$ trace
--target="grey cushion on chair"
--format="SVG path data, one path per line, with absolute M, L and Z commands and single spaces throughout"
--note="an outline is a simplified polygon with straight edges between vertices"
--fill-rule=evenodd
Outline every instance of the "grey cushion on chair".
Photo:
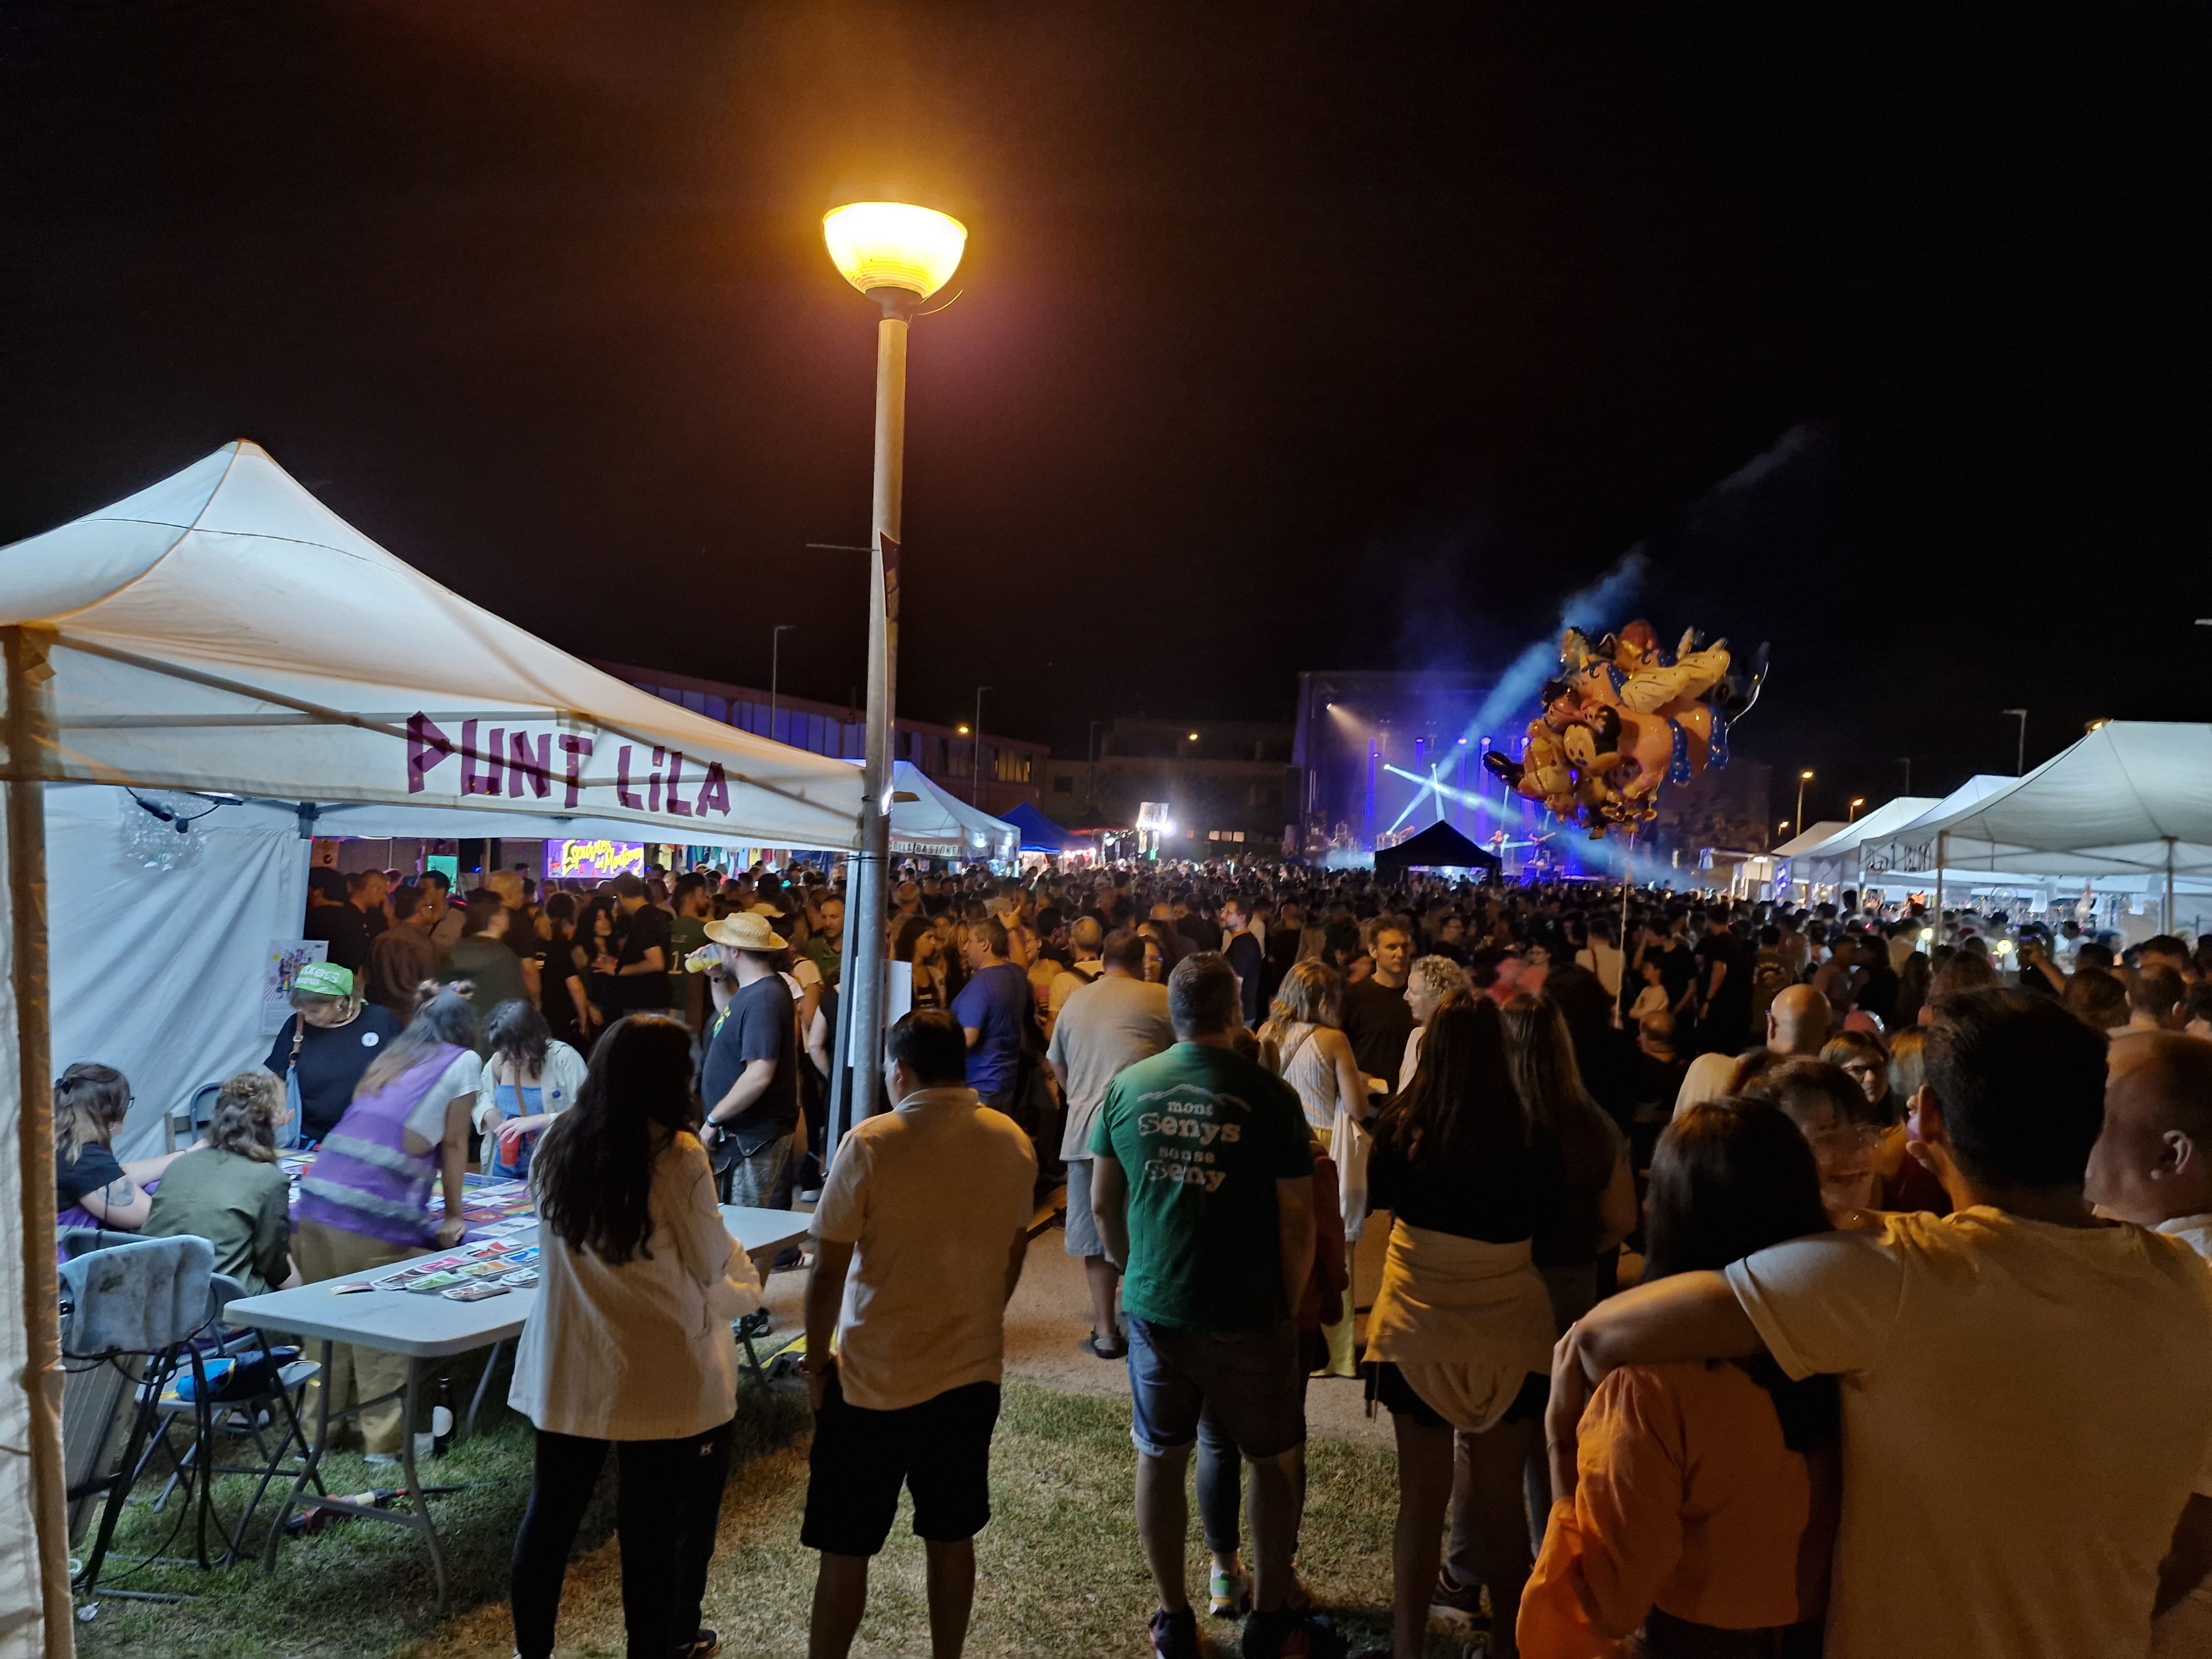
M 64 1298 L 74 1306 L 62 1334 L 64 1354 L 87 1358 L 112 1353 L 156 1352 L 186 1340 L 204 1327 L 210 1318 L 214 1252 L 209 1241 L 189 1236 L 137 1240 L 64 1261 L 59 1270 Z

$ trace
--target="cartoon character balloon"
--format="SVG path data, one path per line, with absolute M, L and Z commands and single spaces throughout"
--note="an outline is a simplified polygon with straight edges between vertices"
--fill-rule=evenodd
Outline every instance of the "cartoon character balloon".
M 1694 630 L 1686 632 L 1672 653 L 1661 649 L 1653 626 L 1641 619 L 1593 644 L 1580 630 L 1568 629 L 1560 644 L 1563 673 L 1541 689 L 1542 714 L 1528 726 L 1525 759 L 1518 763 L 1492 750 L 1484 762 L 1519 793 L 1561 818 L 1579 820 L 1597 840 L 1616 827 L 1633 830 L 1656 817 L 1657 791 L 1666 783 L 1685 784 L 1708 767 L 1726 765 L 1729 724 L 1752 707 L 1765 678 L 1766 651 L 1763 645 L 1750 672 L 1735 673 L 1725 640 L 1700 647 Z

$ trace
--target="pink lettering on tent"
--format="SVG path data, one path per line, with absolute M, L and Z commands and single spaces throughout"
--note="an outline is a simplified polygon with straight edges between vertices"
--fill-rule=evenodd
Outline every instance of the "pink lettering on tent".
M 644 811 L 642 800 L 629 792 L 629 768 L 632 746 L 623 745 L 618 750 L 617 793 L 618 801 L 623 807 L 635 811 Z
M 502 765 L 501 750 L 505 733 L 501 728 L 492 728 L 485 768 L 480 772 L 476 764 L 480 757 L 477 745 L 477 720 L 463 721 L 461 746 L 463 796 L 499 794 Z
M 533 755 L 532 736 L 519 730 L 511 735 L 507 778 L 507 793 L 512 798 L 522 796 L 526 780 L 536 796 L 542 799 L 550 793 L 551 734 L 538 735 Z
M 571 734 L 562 734 L 558 741 L 567 757 L 565 775 L 565 806 L 571 808 L 578 806 L 583 786 L 580 778 L 580 769 L 583 761 L 589 758 L 593 752 L 594 744 L 590 738 Z
M 725 817 L 729 814 L 730 799 L 725 769 L 720 762 L 711 762 L 708 766 L 696 805 L 696 815 L 704 817 L 710 807 Z
M 425 789 L 427 774 L 454 752 L 451 742 L 445 733 L 420 710 L 410 716 L 406 722 L 408 742 L 408 792 L 419 793 Z
M 684 757 L 679 750 L 671 752 L 666 782 L 667 792 L 666 803 L 668 811 L 674 816 L 693 816 L 692 810 L 679 796 L 678 792 L 680 785 Z
M 657 814 L 660 810 L 661 775 L 658 769 L 665 761 L 665 750 L 657 745 L 653 751 L 653 764 L 656 769 L 650 774 L 648 781 L 647 810 Z

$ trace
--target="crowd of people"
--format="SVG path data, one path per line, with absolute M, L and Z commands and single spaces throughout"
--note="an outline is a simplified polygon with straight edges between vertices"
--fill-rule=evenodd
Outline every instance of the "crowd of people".
M 1203 1651 L 1184 1553 L 1192 1465 L 1208 1566 L 1205 1614 L 1239 1620 L 1247 1659 L 1344 1650 L 1299 1553 L 1310 1379 L 1358 1376 L 1398 1449 L 1390 1656 L 1416 1659 L 1438 1620 L 1496 1656 L 2143 1656 L 2212 1637 L 2212 946 L 1910 907 L 1776 903 L 1619 888 L 1473 886 L 1250 864 L 996 876 L 904 872 L 885 929 L 912 1006 L 890 1033 L 881 1090 L 835 1157 L 823 1157 L 844 916 L 830 872 L 647 872 L 574 893 L 497 871 L 459 906 L 441 877 L 321 876 L 307 932 L 327 940 L 264 1066 L 220 1085 L 199 1143 L 168 1158 L 116 1162 L 128 1080 L 85 1062 L 56 1084 L 64 1218 L 206 1237 L 252 1286 L 360 1275 L 459 1237 L 428 1206 L 472 1164 L 532 1182 L 549 1248 L 510 1399 L 538 1428 L 533 1494 L 514 1552 L 513 1607 L 523 1659 L 550 1653 L 562 1562 L 610 1447 L 621 1462 L 625 1607 L 633 1655 L 714 1652 L 699 1618 L 735 1406 L 729 1319 L 759 1295 L 714 1205 L 812 1203 L 803 1362 L 817 1418 L 803 1541 L 821 1554 L 809 1654 L 847 1654 L 903 1488 L 926 1547 L 933 1650 L 957 1656 L 969 1624 L 1012 1297 L 1041 1194 L 1065 1187 L 1065 1252 L 1082 1262 L 1091 1354 L 1127 1368 L 1137 1533 L 1158 1599 L 1148 1639 L 1168 1659 Z M 327 1381 L 341 1403 L 390 1391 L 381 1356 L 360 1350 Z M 276 1149 L 296 1138 L 318 1148 L 289 1228 Z M 388 1454 L 405 1428 L 393 1403 L 362 1414 L 367 1449 Z M 1362 1308 L 1352 1267 L 1373 1229 L 1381 1279 Z

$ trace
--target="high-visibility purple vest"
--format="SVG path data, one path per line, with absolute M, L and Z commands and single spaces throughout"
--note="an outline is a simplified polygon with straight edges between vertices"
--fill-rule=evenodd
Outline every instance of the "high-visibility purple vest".
M 426 1206 L 439 1165 L 439 1142 L 418 1156 L 406 1150 L 405 1122 L 464 1049 L 442 1044 L 430 1055 L 381 1089 L 356 1097 L 331 1133 L 321 1140 L 315 1159 L 301 1177 L 300 1218 L 398 1244 L 416 1247 L 434 1243 L 435 1231 Z

